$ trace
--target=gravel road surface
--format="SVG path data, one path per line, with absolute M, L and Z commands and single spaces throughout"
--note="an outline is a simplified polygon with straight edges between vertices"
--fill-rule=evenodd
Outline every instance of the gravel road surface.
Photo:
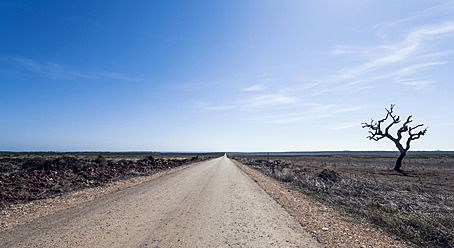
M 56 213 L 42 217 L 23 225 L 4 231 L 0 233 L 0 247 L 324 247 L 315 239 L 291 216 L 252 180 L 226 157 L 221 157 L 188 168 L 99 198 Z

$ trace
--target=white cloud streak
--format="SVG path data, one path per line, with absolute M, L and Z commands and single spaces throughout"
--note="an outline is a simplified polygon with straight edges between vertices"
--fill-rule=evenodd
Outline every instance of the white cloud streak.
M 418 78 L 419 83 L 411 84 L 405 83 L 404 86 L 413 85 L 415 90 L 423 90 L 427 89 L 428 82 L 434 83 L 434 80 L 428 80 L 421 77 L 422 72 L 449 63 L 441 58 L 452 54 L 451 50 L 438 52 L 434 52 L 433 48 L 436 42 L 446 40 L 454 35 L 454 22 L 448 21 L 437 24 L 420 26 L 407 33 L 399 40 L 389 43 L 385 40 L 383 44 L 367 48 L 362 47 L 357 49 L 359 52 L 354 53 L 355 48 L 350 45 L 337 46 L 331 54 L 335 56 L 348 53 L 353 55 L 358 54 L 367 58 L 364 63 L 341 69 L 337 73 L 322 81 L 319 85 L 325 88 L 322 92 L 326 92 L 343 89 L 348 90 L 357 87 L 362 87 L 377 80 L 390 79 L 396 82 L 406 82 L 410 80 L 406 77 Z M 395 27 L 390 24 L 389 27 Z
M 347 108 L 333 104 L 306 103 L 301 103 L 298 109 L 290 111 L 285 114 L 269 115 L 261 115 L 254 117 L 246 119 L 244 120 L 255 121 L 261 121 L 280 124 L 297 123 L 323 119 L 335 117 L 347 112 L 353 112 L 357 111 L 361 109 L 360 107 L 351 108 Z
M 129 77 L 125 75 L 118 73 L 107 72 L 85 71 L 79 71 L 70 69 L 60 64 L 52 62 L 38 62 L 34 60 L 28 58 L 22 57 L 13 57 L 13 63 L 18 65 L 33 73 L 44 77 L 53 80 L 64 80 L 87 79 L 96 79 L 103 78 L 119 80 L 126 81 L 140 81 L 141 79 Z
M 361 127 L 360 122 L 352 122 L 348 123 L 341 123 L 331 127 L 328 129 L 336 131 L 341 130 L 353 128 L 357 128 Z
M 452 35 L 454 32 L 454 22 L 446 22 L 441 24 L 421 27 L 411 32 L 402 40 L 395 43 L 386 45 L 387 46 L 380 45 L 377 47 L 370 48 L 370 51 L 376 51 L 377 57 L 359 66 L 349 69 L 345 69 L 340 72 L 340 77 L 343 79 L 355 78 L 375 70 L 394 65 L 394 64 L 408 60 L 417 56 L 424 52 L 424 48 L 428 45 L 427 42 L 442 38 L 446 35 Z M 443 64 L 442 62 L 432 62 L 427 65 L 433 66 Z M 416 65 L 410 65 L 411 67 Z
M 272 108 L 282 108 L 288 106 L 295 106 L 293 105 L 303 102 L 300 98 L 288 95 L 281 93 L 275 93 L 273 94 L 260 94 L 250 95 L 243 99 L 237 101 L 231 104 L 223 105 L 211 106 L 204 108 L 207 110 L 219 111 L 220 110 L 229 110 L 233 109 L 245 111 L 255 111 Z
M 251 96 L 247 99 L 240 101 L 241 106 L 244 106 L 249 109 L 252 108 L 262 108 L 266 107 L 279 106 L 291 104 L 295 104 L 302 101 L 299 98 L 282 94 L 263 94 L 261 95 L 255 95 Z
M 425 90 L 429 88 L 430 88 L 430 86 L 436 82 L 427 80 L 425 81 L 406 81 L 402 82 L 402 84 L 408 86 L 409 88 L 413 88 L 419 90 Z
M 241 90 L 244 91 L 262 91 L 266 89 L 266 86 L 262 84 L 257 84 L 253 85 L 247 88 Z

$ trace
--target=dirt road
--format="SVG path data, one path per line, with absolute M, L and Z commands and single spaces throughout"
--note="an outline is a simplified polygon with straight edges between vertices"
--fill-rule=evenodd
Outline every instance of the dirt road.
M 60 212 L 37 219 L 31 222 L 0 233 L 0 247 L 232 247 L 324 247 L 301 227 L 301 225 L 273 200 L 253 181 L 226 157 L 221 157 L 114 193 Z

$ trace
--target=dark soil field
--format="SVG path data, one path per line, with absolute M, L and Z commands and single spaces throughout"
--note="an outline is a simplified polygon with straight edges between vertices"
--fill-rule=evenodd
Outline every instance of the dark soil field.
M 0 152 L 0 209 L 15 203 L 22 203 L 34 200 L 58 196 L 64 193 L 84 188 L 100 186 L 112 181 L 151 174 L 157 171 L 180 166 L 186 164 L 221 156 L 223 154 L 180 154 L 172 153 L 168 154 L 158 153 L 100 153 L 92 152 L 70 153 L 40 152 L 26 153 Z
M 302 192 L 336 208 L 342 213 L 359 221 L 372 223 L 376 227 L 398 238 L 422 247 L 454 247 L 454 155 L 450 153 L 429 153 L 408 155 L 404 160 L 402 168 L 406 174 L 398 173 L 392 170 L 397 154 L 371 153 L 338 153 L 303 155 L 291 154 L 243 154 L 229 154 L 235 159 L 274 178 L 286 183 Z

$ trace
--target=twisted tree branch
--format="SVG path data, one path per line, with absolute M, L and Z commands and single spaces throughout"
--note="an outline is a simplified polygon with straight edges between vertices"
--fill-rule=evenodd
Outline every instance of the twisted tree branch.
M 413 127 L 408 126 L 412 121 L 412 116 L 410 115 L 398 130 L 396 138 L 391 135 L 389 131 L 394 125 L 400 123 L 400 117 L 393 113 L 394 105 L 392 103 L 389 110 L 385 108 L 387 112 L 386 117 L 376 122 L 372 119 L 370 123 L 362 123 L 362 128 L 368 128 L 370 135 L 366 137 L 370 140 L 378 141 L 386 137 L 393 141 L 401 154 L 396 164 L 395 170 L 400 171 L 400 162 L 410 148 L 410 141 L 418 139 L 422 136 L 427 132 L 427 128 L 416 133 L 411 132 L 423 126 L 423 124 L 419 124 Z M 408 133 L 408 139 L 406 140 L 405 149 L 400 142 L 402 138 L 404 133 Z M 381 125 L 390 118 L 390 124 L 383 130 Z

